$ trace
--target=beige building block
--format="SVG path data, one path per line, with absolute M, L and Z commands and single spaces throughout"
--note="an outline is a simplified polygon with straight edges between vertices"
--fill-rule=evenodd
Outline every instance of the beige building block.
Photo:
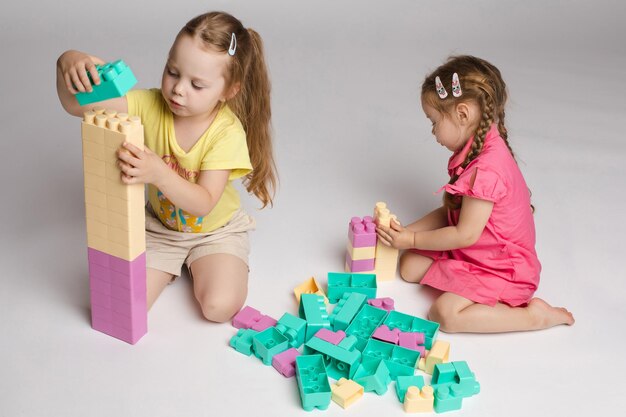
M 434 400 L 434 389 L 430 386 L 426 385 L 421 390 L 416 386 L 410 386 L 406 393 L 403 406 L 405 412 L 412 413 L 429 412 L 433 412 Z

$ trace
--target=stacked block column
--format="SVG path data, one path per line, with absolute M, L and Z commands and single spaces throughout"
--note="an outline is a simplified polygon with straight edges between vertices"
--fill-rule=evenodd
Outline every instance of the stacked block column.
M 139 118 L 101 109 L 85 113 L 82 125 L 82 133 L 88 254 L 93 328 L 132 344 L 136 343 L 147 331 L 147 325 L 144 190 L 143 184 L 126 185 L 121 182 L 116 153 L 123 142 L 129 142 L 142 149 L 144 140 L 143 127 Z
M 362 219 L 358 217 L 353 217 L 350 222 L 348 235 L 349 239 L 346 256 L 345 268 L 346 272 L 373 272 L 375 264 L 377 236 L 376 233 L 376 227 L 371 217 L 367 216 Z
M 384 281 L 393 280 L 395 277 L 398 259 L 398 250 L 392 247 L 387 246 L 378 241 L 376 247 L 375 273 L 378 281 Z M 392 215 L 384 202 L 379 202 L 375 204 L 374 217 L 376 224 L 389 227 L 391 220 L 396 218 L 395 215 Z

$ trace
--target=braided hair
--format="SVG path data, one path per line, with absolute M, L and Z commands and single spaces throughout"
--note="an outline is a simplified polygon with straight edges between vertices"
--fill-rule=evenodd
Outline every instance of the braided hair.
M 485 137 L 493 123 L 497 123 L 499 133 L 514 158 L 514 153 L 508 141 L 508 134 L 505 124 L 505 105 L 507 98 L 506 85 L 499 70 L 487 61 L 471 56 L 465 55 L 463 56 L 452 56 L 442 65 L 426 77 L 422 85 L 421 97 L 424 102 L 445 116 L 452 113 L 457 104 L 472 101 L 478 104 L 481 112 L 481 116 L 469 152 L 460 167 L 466 168 L 468 164 L 479 156 L 483 148 Z M 458 74 L 462 92 L 460 98 L 449 95 L 442 100 L 437 93 L 435 86 L 435 78 L 439 77 L 446 91 L 452 91 L 452 81 L 454 72 Z M 461 205 L 461 199 L 444 192 L 444 205 L 450 209 L 458 209 Z M 459 177 L 454 173 L 450 179 L 449 184 L 454 184 Z

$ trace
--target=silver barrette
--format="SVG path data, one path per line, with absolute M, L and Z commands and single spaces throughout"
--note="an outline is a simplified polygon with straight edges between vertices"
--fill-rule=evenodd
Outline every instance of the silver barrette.
M 234 31 L 231 35 L 231 40 L 230 45 L 228 50 L 228 54 L 231 56 L 234 56 L 237 48 L 237 41 Z

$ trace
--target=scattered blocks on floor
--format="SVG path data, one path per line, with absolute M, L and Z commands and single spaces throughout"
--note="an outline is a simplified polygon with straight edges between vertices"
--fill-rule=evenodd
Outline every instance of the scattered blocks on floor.
M 249 357 L 253 352 L 253 344 L 252 337 L 259 332 L 251 329 L 242 329 L 244 328 L 238 330 L 237 334 L 232 337 L 229 342 L 230 346 L 239 352 Z
M 313 337 L 305 343 L 304 353 L 309 354 L 321 354 L 324 359 L 324 363 L 326 367 L 326 371 L 331 378 L 337 380 L 343 377 L 349 379 L 353 376 L 361 360 L 361 352 L 355 348 L 356 339 L 352 336 L 344 339 L 336 345 L 332 343 L 317 337 Z
M 301 346 L 305 342 L 306 328 L 307 324 L 305 320 L 286 312 L 278 321 L 275 326 L 277 330 L 283 334 L 289 341 L 290 346 L 297 348 Z
M 318 284 L 314 277 L 310 277 L 310 278 L 294 288 L 294 294 L 296 298 L 298 303 L 300 303 L 301 294 L 305 293 L 308 294 L 315 294 L 320 295 L 324 297 L 326 303 L 329 301 L 321 288 Z
M 331 399 L 331 390 L 322 355 L 316 354 L 314 355 L 301 355 L 296 358 L 296 377 L 298 384 L 300 396 L 304 411 L 311 411 L 315 408 L 322 410 L 328 409 Z
M 343 294 L 342 298 L 340 299 L 330 315 L 329 320 L 334 331 L 346 330 L 361 308 L 365 303 L 367 298 L 365 294 L 351 292 Z
M 252 336 L 253 348 L 254 354 L 267 366 L 271 365 L 273 356 L 286 350 L 289 348 L 289 340 L 273 327 L 271 327 Z
M 345 293 L 360 293 L 365 295 L 368 299 L 376 297 L 377 287 L 375 274 L 367 274 L 328 272 L 328 298 L 331 303 L 337 303 L 342 298 Z
M 393 299 L 388 297 L 383 297 L 385 298 L 377 298 L 368 300 L 367 303 L 375 307 L 383 309 L 387 311 L 390 311 L 394 310 L 395 303 Z
M 341 377 L 336 383 L 331 385 L 332 396 L 332 400 L 345 409 L 362 397 L 364 393 L 364 388 L 353 380 L 349 380 Z
M 403 402 L 404 411 L 408 413 L 417 413 L 432 412 L 434 407 L 434 394 L 432 386 L 425 386 L 421 389 L 416 386 L 410 386 L 407 391 Z
M 397 329 L 390 330 L 387 326 L 383 324 L 377 328 L 374 332 L 371 337 L 375 339 L 379 340 L 393 344 L 398 344 L 398 340 L 400 335 L 400 330 L 396 328 Z
M 404 402 L 405 395 L 409 387 L 415 386 L 421 389 L 424 385 L 424 378 L 420 375 L 413 375 L 409 376 L 398 376 L 395 381 L 396 389 L 396 393 L 400 402 Z
M 435 365 L 438 364 L 448 362 L 449 355 L 450 349 L 450 343 L 439 339 L 434 342 L 425 360 L 425 367 L 424 372 L 432 375 Z
M 371 359 L 382 359 L 388 367 L 391 376 L 394 380 L 398 376 L 403 375 L 410 376 L 414 375 L 415 368 L 419 359 L 419 352 L 403 348 L 399 346 L 379 341 L 375 339 L 370 339 L 362 353 L 364 362 Z
M 436 339 L 439 328 L 439 323 L 434 322 L 406 314 L 396 311 L 391 311 L 383 323 L 391 329 L 398 328 L 403 332 L 417 332 L 424 333 L 425 337 L 424 346 L 425 344 L 426 349 L 431 349 L 433 341 Z
M 334 345 L 338 345 L 346 336 L 345 332 L 340 330 L 336 332 L 330 330 L 325 328 L 322 328 L 313 336 L 323 340 L 324 340 Z
M 272 366 L 280 373 L 287 378 L 291 377 L 295 375 L 295 370 L 296 358 L 300 356 L 300 352 L 296 348 L 292 347 L 284 351 L 273 356 L 272 361 Z
M 305 341 L 310 339 L 316 333 L 321 329 L 324 328 L 330 329 L 330 323 L 323 297 L 315 294 L 302 294 L 299 309 L 299 316 L 307 322 L 307 325 L 305 337 Z
M 373 307 L 367 304 L 364 304 L 359 312 L 350 325 L 346 330 L 346 335 L 354 335 L 357 339 L 357 348 L 362 351 L 365 347 L 374 331 L 381 325 L 387 316 L 387 311 Z
M 387 392 L 389 383 L 391 382 L 390 372 L 385 363 L 382 359 L 373 359 L 375 360 L 364 361 L 358 366 L 353 378 L 353 380 L 363 386 L 365 392 L 374 392 L 379 395 L 383 395 Z

